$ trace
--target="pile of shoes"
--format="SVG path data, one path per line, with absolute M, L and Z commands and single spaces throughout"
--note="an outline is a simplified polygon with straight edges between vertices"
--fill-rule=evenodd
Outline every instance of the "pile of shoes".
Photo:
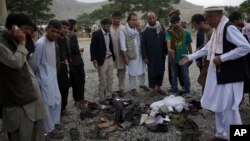
M 116 131 L 117 127 L 117 125 L 114 121 L 104 117 L 102 117 L 101 119 L 100 117 L 100 122 L 101 123 L 97 124 L 97 126 L 101 131 L 102 132 L 106 134 L 109 133 Z

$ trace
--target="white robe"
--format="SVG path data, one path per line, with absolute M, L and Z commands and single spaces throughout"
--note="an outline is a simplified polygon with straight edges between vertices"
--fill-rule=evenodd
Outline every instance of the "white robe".
M 45 130 L 46 132 L 50 132 L 55 129 L 54 128 L 54 124 L 58 124 L 60 123 L 61 103 L 61 97 L 58 85 L 57 78 L 56 61 L 55 46 L 54 42 L 50 42 L 46 37 L 47 36 L 43 36 L 36 42 L 35 47 L 35 51 L 33 55 L 30 60 L 30 63 L 33 70 L 37 78 L 41 91 L 46 111 L 45 126 Z
M 141 42 L 140 37 L 136 37 L 135 36 L 134 40 L 136 52 L 136 59 L 130 60 L 129 61 L 127 68 L 129 75 L 134 76 L 142 75 L 144 72 L 145 74 L 146 66 L 142 58 L 141 49 Z M 120 31 L 120 38 L 119 36 L 121 49 L 123 51 L 126 51 L 126 37 L 124 32 L 122 31 Z M 137 35 L 139 36 L 139 34 Z
M 201 99 L 201 104 L 203 108 L 216 112 L 223 112 L 228 104 L 229 99 L 232 95 L 234 97 L 232 110 L 237 110 L 238 106 L 240 103 L 242 99 L 243 95 L 243 82 L 239 82 L 224 84 L 218 85 L 217 83 L 215 67 L 213 60 L 215 56 L 212 54 L 208 70 L 207 78 L 205 86 L 204 93 Z M 227 29 L 226 37 L 228 41 L 236 45 L 237 46 L 235 49 L 220 56 L 222 61 L 223 62 L 236 59 L 249 53 L 250 51 L 250 46 L 246 39 L 241 34 L 235 26 L 230 25 Z M 207 55 L 208 51 L 212 49 L 211 43 L 211 39 L 202 49 L 194 53 L 195 54 L 188 55 L 188 59 L 191 60 Z

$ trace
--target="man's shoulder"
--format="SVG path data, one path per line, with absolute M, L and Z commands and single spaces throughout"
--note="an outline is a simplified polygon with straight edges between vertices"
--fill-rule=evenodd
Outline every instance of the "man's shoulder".
M 98 30 L 92 33 L 92 38 L 96 38 L 94 37 L 99 36 L 102 34 L 102 30 L 100 29 L 98 29 Z
M 188 29 L 184 29 L 184 32 L 186 36 L 191 36 L 190 31 Z
M 120 29 L 127 27 L 126 26 L 122 24 L 120 24 Z
M 246 26 L 241 29 L 243 30 L 249 30 L 250 32 L 250 24 L 247 24 Z
M 40 38 L 36 41 L 35 46 L 36 48 L 40 48 L 44 47 L 46 41 L 46 37 L 44 36 Z
M 76 38 L 77 38 L 77 37 L 76 33 L 72 32 L 69 32 L 67 36 L 70 38 L 68 39 Z

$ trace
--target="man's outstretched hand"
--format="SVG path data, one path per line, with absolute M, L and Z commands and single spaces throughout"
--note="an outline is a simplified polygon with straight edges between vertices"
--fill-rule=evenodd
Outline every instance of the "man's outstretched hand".
M 179 65 L 183 65 L 189 62 L 189 60 L 187 56 L 188 55 L 184 55 L 184 58 L 183 59 L 179 61 Z

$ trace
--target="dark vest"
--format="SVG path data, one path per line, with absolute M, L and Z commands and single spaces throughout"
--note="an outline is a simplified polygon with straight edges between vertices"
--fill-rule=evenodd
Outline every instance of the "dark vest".
M 221 63 L 220 65 L 216 67 L 217 83 L 220 84 L 224 84 L 238 82 L 243 82 L 245 79 L 247 75 L 247 64 L 245 56 L 244 56 L 235 60 L 231 60 Z M 226 34 L 228 26 L 233 24 L 228 22 L 225 26 L 223 32 L 223 54 L 228 52 L 236 48 L 236 45 L 233 44 L 226 39 Z
M 14 69 L 7 66 L 1 63 L 0 64 L 0 104 L 1 104 L 8 107 L 25 105 L 32 102 L 33 101 L 35 101 L 37 97 L 36 97 L 30 74 L 28 70 L 27 66 L 25 63 L 21 68 L 17 69 Z M 16 52 L 17 47 L 8 35 L 7 33 L 3 33 L 0 37 L 0 41 L 5 47 L 9 49 L 14 53 Z

